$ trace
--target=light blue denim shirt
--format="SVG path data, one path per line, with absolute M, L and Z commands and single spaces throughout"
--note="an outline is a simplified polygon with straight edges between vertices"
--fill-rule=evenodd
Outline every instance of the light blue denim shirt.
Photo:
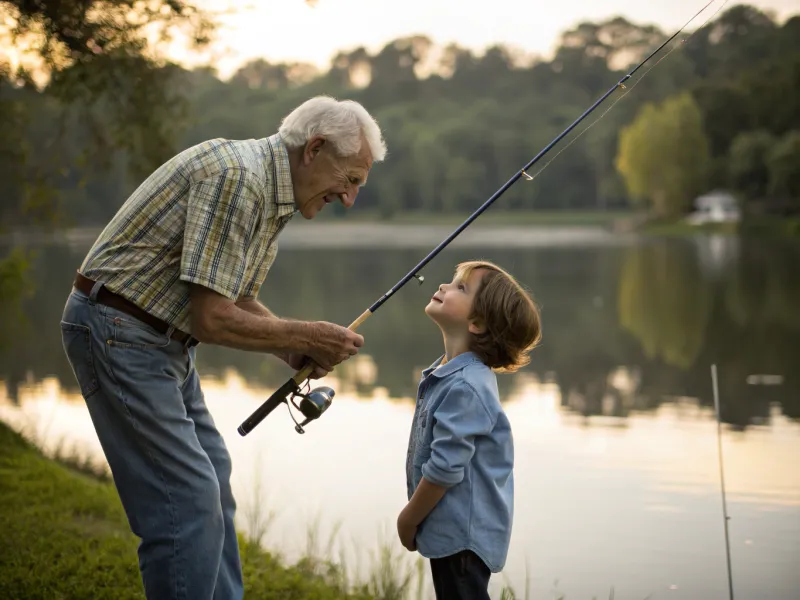
M 495 373 L 473 353 L 469 352 L 457 356 L 437 369 L 442 357 L 422 372 L 411 430 L 406 465 L 408 498 L 410 499 L 423 476 L 431 482 L 447 488 L 447 492 L 418 528 L 416 539 L 418 553 L 427 558 L 440 558 L 468 549 L 476 553 L 495 574 L 503 569 L 507 556 L 513 520 L 514 496 L 513 464 L 514 460 L 513 439 L 509 421 L 501 406 Z

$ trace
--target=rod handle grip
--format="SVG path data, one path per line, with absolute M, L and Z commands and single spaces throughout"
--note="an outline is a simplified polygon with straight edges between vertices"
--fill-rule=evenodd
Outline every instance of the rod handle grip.
M 292 378 L 297 385 L 299 385 L 308 378 L 312 371 L 315 363 L 313 361 L 309 360 L 307 364 L 298 371 Z M 368 309 L 367 309 L 347 327 L 352 331 L 354 331 L 373 313 Z
M 287 401 L 287 397 L 291 394 L 298 391 L 297 385 L 292 378 L 290 379 L 271 395 L 271 397 L 255 410 L 237 429 L 238 433 L 242 436 L 246 436 L 251 431 L 276 408 L 283 402 Z

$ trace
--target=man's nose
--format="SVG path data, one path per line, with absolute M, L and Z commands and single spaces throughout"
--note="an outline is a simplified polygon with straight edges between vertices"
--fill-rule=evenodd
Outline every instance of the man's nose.
M 356 203 L 356 196 L 358 196 L 358 192 L 359 188 L 357 185 L 354 185 L 349 187 L 339 196 L 342 200 L 342 204 L 344 204 L 345 208 L 349 208 Z

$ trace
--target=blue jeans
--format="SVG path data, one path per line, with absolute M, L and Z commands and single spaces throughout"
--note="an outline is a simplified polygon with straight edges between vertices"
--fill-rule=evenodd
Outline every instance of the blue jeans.
M 121 311 L 97 303 L 97 284 L 89 297 L 73 288 L 66 303 L 61 323 L 63 345 L 113 475 L 114 481 L 133 533 L 139 537 L 138 560 L 146 597 L 151 600 L 230 600 L 244 597 L 238 544 L 234 524 L 235 503 L 230 484 L 232 466 L 229 452 L 207 409 L 195 365 L 195 347 L 188 347 Z

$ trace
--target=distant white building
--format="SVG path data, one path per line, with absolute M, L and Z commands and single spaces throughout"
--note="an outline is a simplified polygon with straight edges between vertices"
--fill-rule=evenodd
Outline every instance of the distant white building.
M 735 198 L 732 194 L 721 190 L 715 190 L 695 198 L 695 211 L 688 216 L 687 220 L 690 224 L 697 225 L 708 223 L 739 222 L 741 216 L 739 208 Z

